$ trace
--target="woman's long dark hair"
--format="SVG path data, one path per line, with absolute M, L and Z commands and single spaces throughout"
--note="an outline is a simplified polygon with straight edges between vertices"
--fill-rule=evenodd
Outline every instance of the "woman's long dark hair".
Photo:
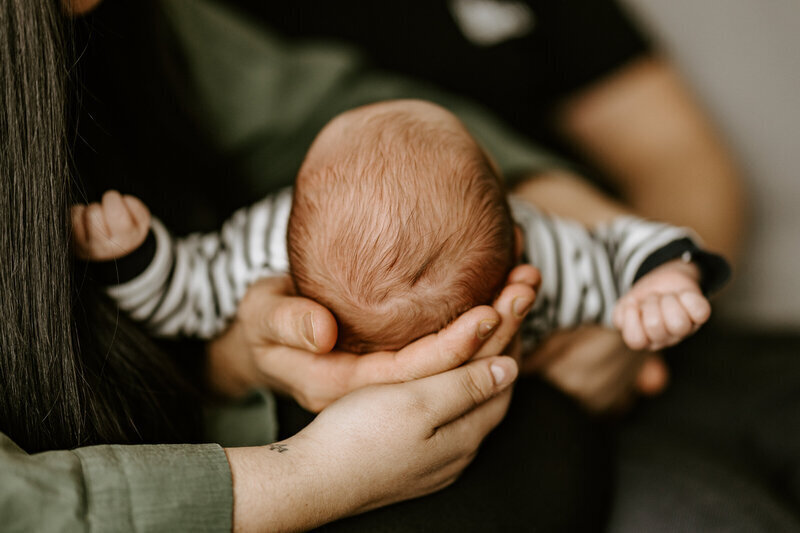
M 75 60 L 69 20 L 62 14 L 59 0 L 0 0 L 0 218 L 0 398 L 0 430 L 29 452 L 91 444 L 189 441 L 197 437 L 198 412 L 186 406 L 195 402 L 193 391 L 168 357 L 122 315 L 70 256 L 69 207 L 77 187 L 71 157 L 77 114 L 70 82 Z

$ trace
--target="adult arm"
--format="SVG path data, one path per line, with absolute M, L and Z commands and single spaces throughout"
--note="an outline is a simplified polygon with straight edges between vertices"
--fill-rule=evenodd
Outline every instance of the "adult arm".
M 541 346 L 525 364 L 526 372 L 541 371 L 561 388 L 594 410 L 601 410 L 629 392 L 636 378 L 643 392 L 659 386 L 665 375 L 658 356 L 639 354 L 624 347 L 616 331 L 591 328 L 559 334 L 554 338 L 546 339 L 554 331 L 572 330 L 584 324 L 612 325 L 612 315 L 620 297 L 627 293 L 636 280 L 659 264 L 669 261 L 687 251 L 693 250 L 698 260 L 704 262 L 702 285 L 712 291 L 727 279 L 728 267 L 719 257 L 700 250 L 692 240 L 692 234 L 684 229 L 627 215 L 619 214 L 595 226 L 593 232 L 579 222 L 544 215 L 519 197 L 512 197 L 511 204 L 515 220 L 524 230 L 525 251 L 528 259 L 540 268 L 543 280 L 531 316 L 523 327 L 523 338 L 527 340 L 526 352 L 530 352 L 531 344 Z M 581 189 L 583 182 L 576 182 L 575 193 L 567 195 L 569 208 L 591 189 Z M 564 195 L 552 190 L 555 201 L 563 201 Z M 564 177 L 554 183 L 562 185 L 571 178 Z
M 509 200 L 514 220 L 523 230 L 522 240 L 526 257 L 540 269 L 543 279 L 532 316 L 526 323 L 527 341 L 556 330 L 571 329 L 583 324 L 593 323 L 612 327 L 614 311 L 618 301 L 630 291 L 636 281 L 661 265 L 689 253 L 701 267 L 698 271 L 702 273 L 701 285 L 709 291 L 717 289 L 727 281 L 729 271 L 724 260 L 703 250 L 695 243 L 692 232 L 686 229 L 629 215 L 617 217 L 589 228 L 576 221 L 546 215 L 519 197 L 511 196 Z
M 235 531 L 292 531 L 306 529 L 338 518 L 437 490 L 451 483 L 474 456 L 482 439 L 504 416 L 511 394 L 505 391 L 517 375 L 516 363 L 508 357 L 483 359 L 449 372 L 414 382 L 366 389 L 338 401 L 301 433 L 279 444 L 264 447 L 223 449 L 216 445 L 97 446 L 29 455 L 0 433 L 0 466 L 3 476 L 0 497 L 4 529 L 26 531 L 74 530 L 111 531 L 230 531 L 232 522 Z
M 642 58 L 568 99 L 556 115 L 562 131 L 602 168 L 621 192 L 626 205 L 613 201 L 572 174 L 555 172 L 520 184 L 518 191 L 529 200 L 555 214 L 576 219 L 590 225 L 632 212 L 640 215 L 691 227 L 699 233 L 709 247 L 735 261 L 741 241 L 747 211 L 743 191 L 734 163 L 711 126 L 672 67 L 664 61 L 656 58 Z M 586 327 L 574 333 L 558 334 L 522 365 L 524 370 L 542 372 L 554 383 L 594 410 L 603 410 L 629 398 L 636 391 L 650 394 L 660 392 L 667 384 L 668 370 L 659 356 L 634 352 L 626 348 L 616 333 L 598 328 Z
M 371 69 L 354 49 L 335 43 L 288 42 L 266 28 L 255 25 L 218 3 L 164 1 L 165 12 L 180 42 L 186 61 L 189 78 L 197 104 L 203 108 L 202 126 L 215 146 L 236 165 L 237 169 L 249 182 L 259 197 L 292 182 L 310 144 L 324 125 L 339 113 L 358 106 L 388 99 L 415 98 L 436 102 L 454 112 L 494 158 L 506 176 L 537 173 L 546 169 L 564 167 L 563 163 L 511 130 L 484 109 L 467 100 L 417 81 Z
M 637 394 L 657 394 L 668 384 L 669 372 L 660 354 L 630 350 L 624 343 L 618 332 L 599 326 L 590 325 L 568 332 L 559 332 L 549 337 L 530 355 L 522 361 L 522 373 L 539 374 L 592 411 L 603 411 L 626 404 Z M 587 225 L 610 221 L 617 217 L 631 214 L 631 209 L 605 195 L 581 178 L 569 172 L 559 171 L 547 173 L 521 182 L 514 189 L 514 193 L 542 209 L 579 221 Z
M 422 338 L 396 352 L 382 352 L 360 355 L 331 350 L 336 340 L 336 323 L 329 311 L 316 302 L 293 296 L 291 281 L 286 277 L 268 278 L 255 283 L 248 291 L 231 326 L 208 346 L 208 380 L 214 390 L 223 396 L 241 397 L 251 389 L 265 386 L 294 398 L 308 410 L 319 411 L 332 402 L 354 390 L 373 384 L 406 382 L 452 369 L 471 359 L 504 353 L 532 305 L 540 279 L 538 271 L 529 265 L 521 265 L 510 273 L 505 287 L 493 306 L 480 306 L 467 311 L 442 331 Z
M 674 68 L 666 60 L 656 57 L 644 56 L 565 101 L 557 116 L 557 123 L 564 134 L 598 165 L 620 192 L 623 200 L 639 215 L 695 229 L 710 248 L 735 261 L 741 244 L 747 214 L 743 188 L 734 162 L 706 115 L 700 108 Z
M 267 447 L 227 449 L 233 477 L 234 505 L 234 531 L 286 531 L 305 530 L 336 519 L 433 492 L 451 484 L 474 456 L 481 441 L 504 417 L 510 398 L 510 391 L 502 392 L 516 376 L 516 364 L 509 358 L 482 358 L 460 368 L 411 382 L 365 388 L 347 396 L 326 408 L 308 427 L 293 437 Z
M 118 446 L 114 445 L 93 446 L 66 451 L 51 451 L 30 455 L 19 448 L 5 435 L 0 434 L 0 512 L 4 531 L 164 531 L 186 530 L 197 531 L 225 531 L 230 528 L 232 501 L 229 469 L 223 449 L 213 444 L 191 445 Z

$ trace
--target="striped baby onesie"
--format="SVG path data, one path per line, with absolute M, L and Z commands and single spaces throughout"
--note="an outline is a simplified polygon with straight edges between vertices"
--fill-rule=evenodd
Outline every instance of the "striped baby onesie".
M 159 221 L 153 217 L 152 229 L 155 245 L 147 268 L 128 281 L 110 286 L 107 293 L 136 320 L 143 322 L 157 335 L 166 337 L 189 336 L 207 339 L 219 334 L 235 315 L 237 306 L 250 284 L 263 277 L 286 273 L 289 267 L 286 236 L 292 198 L 292 189 L 285 189 L 237 212 L 217 232 L 174 239 Z M 620 217 L 589 230 L 576 222 L 547 215 L 512 195 L 509 200 L 513 217 L 523 230 L 525 260 L 541 270 L 542 284 L 533 308 L 522 328 L 528 346 L 550 332 L 590 322 L 610 326 L 614 304 L 646 271 L 689 250 L 718 258 L 699 249 L 691 232 L 685 229 L 632 216 Z

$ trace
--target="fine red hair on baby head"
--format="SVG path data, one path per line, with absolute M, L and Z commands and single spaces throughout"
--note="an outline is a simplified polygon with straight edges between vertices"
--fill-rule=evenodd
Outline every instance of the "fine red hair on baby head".
M 424 335 L 436 331 L 474 305 L 490 303 L 502 287 L 513 262 L 513 227 L 503 188 L 488 158 L 455 117 L 440 107 L 420 101 L 394 101 L 362 107 L 339 116 L 324 128 L 310 149 L 297 179 L 288 232 L 290 270 L 299 294 L 318 301 L 332 311 L 339 325 L 338 348 L 360 353 L 399 348 Z

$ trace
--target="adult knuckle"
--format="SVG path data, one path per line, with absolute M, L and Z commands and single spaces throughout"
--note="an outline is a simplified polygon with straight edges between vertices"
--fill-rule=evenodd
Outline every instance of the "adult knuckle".
M 447 368 L 451 368 L 456 366 L 462 362 L 462 358 L 460 356 L 458 351 L 454 349 L 445 342 L 445 341 L 440 332 L 437 336 L 437 356 L 441 363 Z
M 323 401 L 321 398 L 313 397 L 306 397 L 301 405 L 303 405 L 308 410 L 313 413 L 319 413 L 327 406 L 327 402 Z
M 339 397 L 343 396 L 360 387 L 355 383 L 353 375 L 345 372 L 330 371 L 324 368 L 321 368 L 313 375 L 319 383 L 323 383 L 328 395 Z
M 453 484 L 457 480 L 460 475 L 462 471 L 458 470 L 445 476 L 439 481 L 430 488 L 427 493 L 434 493 L 446 488 Z
M 258 329 L 261 334 L 266 336 L 272 341 L 280 345 L 287 345 L 284 333 L 285 328 L 283 325 L 283 314 L 272 305 L 262 300 L 254 304 L 253 311 Z
M 477 456 L 478 452 L 477 448 L 469 453 L 464 453 L 455 460 L 453 461 L 452 466 L 454 479 L 458 479 Z
M 424 420 L 431 420 L 435 419 L 435 410 L 428 400 L 421 394 L 415 393 L 410 393 L 405 396 L 403 404 L 406 415 L 413 419 Z
M 259 297 L 260 292 L 257 286 L 254 285 L 246 291 L 239 304 L 238 313 L 240 317 L 245 318 L 252 319 L 260 308 L 260 302 L 262 301 Z
M 585 401 L 597 395 L 602 387 L 602 383 L 597 378 L 593 378 L 582 373 L 574 372 L 565 372 L 551 377 L 551 381 L 557 385 L 562 390 L 571 396 L 576 398 L 581 401 Z
M 489 395 L 489 389 L 486 376 L 482 373 L 470 367 L 466 367 L 466 371 L 462 374 L 461 385 L 466 393 L 469 395 L 474 405 L 479 405 L 485 402 Z
M 321 394 L 317 388 L 312 387 L 305 383 L 301 383 L 291 387 L 291 395 L 296 399 L 299 404 L 309 411 L 317 413 L 323 410 L 330 402 L 325 395 Z
M 478 439 L 470 448 L 470 450 L 465 453 L 462 458 L 464 468 L 473 462 L 473 461 L 477 456 L 479 450 L 479 446 L 482 440 L 483 439 Z

